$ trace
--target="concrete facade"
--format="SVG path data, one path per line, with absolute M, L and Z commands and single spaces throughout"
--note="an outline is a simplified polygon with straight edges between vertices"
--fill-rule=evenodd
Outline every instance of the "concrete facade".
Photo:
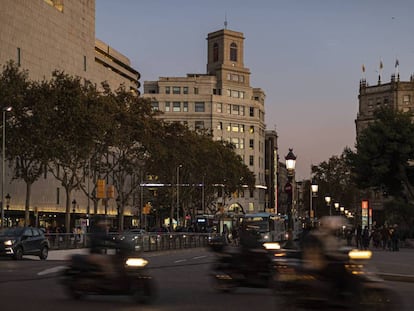
M 165 113 L 160 117 L 167 121 L 184 123 L 191 129 L 209 130 L 215 139 L 227 141 L 235 145 L 237 154 L 241 156 L 245 163 L 256 176 L 256 190 L 252 193 L 246 193 L 243 197 L 233 198 L 226 203 L 226 207 L 231 208 L 232 204 L 240 204 L 246 212 L 264 211 L 266 204 L 265 191 L 266 187 L 265 168 L 265 125 L 264 121 L 265 111 L 264 105 L 265 95 L 261 89 L 250 86 L 250 70 L 244 66 L 244 38 L 242 33 L 226 29 L 207 34 L 207 48 L 208 54 L 206 74 L 189 74 L 185 77 L 161 77 L 156 81 L 144 81 L 144 97 L 151 98 L 154 109 L 158 109 Z
M 121 84 L 138 94 L 140 74 L 131 65 L 130 60 L 125 56 L 110 46 L 95 37 L 95 0 L 2 0 L 0 14 L 0 66 L 4 65 L 11 60 L 18 64 L 22 69 L 28 70 L 30 80 L 50 79 L 53 71 L 57 69 L 73 76 L 77 76 L 91 81 L 98 86 L 105 80 L 113 90 L 117 89 Z M 51 223 L 65 212 L 66 196 L 64 189 L 49 173 L 48 174 L 34 183 L 32 189 L 30 211 L 38 210 L 39 220 L 46 220 Z M 11 195 L 10 210 L 24 211 L 26 190 L 24 182 L 16 181 L 11 182 L 11 178 L 6 169 L 6 180 L 4 192 Z M 71 197 L 78 203 L 73 207 L 77 218 L 83 217 L 87 210 L 88 200 L 82 192 L 74 192 Z M 109 202 L 108 214 L 116 215 L 116 210 L 114 202 Z M 97 213 L 104 213 L 104 206 L 100 205 Z M 9 215 L 20 215 L 9 212 Z M 131 212 L 127 208 L 126 215 Z

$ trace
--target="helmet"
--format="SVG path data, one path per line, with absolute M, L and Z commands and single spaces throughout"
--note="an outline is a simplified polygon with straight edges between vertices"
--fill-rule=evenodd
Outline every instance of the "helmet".
M 322 229 L 332 231 L 342 228 L 342 227 L 347 225 L 347 223 L 346 219 L 342 216 L 325 216 L 320 219 L 320 224 Z

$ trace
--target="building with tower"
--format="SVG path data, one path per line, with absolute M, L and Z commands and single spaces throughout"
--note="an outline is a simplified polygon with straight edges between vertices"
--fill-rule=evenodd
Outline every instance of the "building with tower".
M 198 74 L 188 74 L 184 77 L 161 77 L 156 81 L 144 81 L 144 97 L 151 98 L 153 107 L 163 112 L 160 117 L 169 122 L 180 122 L 195 130 L 206 130 L 210 131 L 214 139 L 227 141 L 235 145 L 237 152 L 256 177 L 256 187 L 254 192 L 247 191 L 238 197 L 233 197 L 225 204 L 224 208 L 230 209 L 235 205 L 240 205 L 245 212 L 253 212 L 264 211 L 266 207 L 266 192 L 265 155 L 265 95 L 264 90 L 250 86 L 250 71 L 244 64 L 244 38 L 243 33 L 224 29 L 207 34 L 207 72 Z

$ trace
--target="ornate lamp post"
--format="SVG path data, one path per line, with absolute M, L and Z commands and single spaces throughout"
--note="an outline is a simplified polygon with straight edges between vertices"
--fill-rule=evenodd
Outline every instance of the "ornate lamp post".
M 177 189 L 176 190 L 177 193 L 176 198 L 176 204 L 177 212 L 176 210 L 177 220 L 177 227 L 179 224 L 179 178 L 180 168 L 182 168 L 182 166 L 181 164 L 177 166 L 177 171 L 176 175 L 177 179 L 176 186 Z
M 76 207 L 77 201 L 74 199 L 73 198 L 72 204 L 73 220 L 73 228 L 74 228 L 76 223 L 75 221 L 75 217 Z
M 311 187 L 310 208 L 310 216 L 311 222 L 315 217 L 316 205 L 314 201 L 313 201 L 317 196 L 318 189 L 318 185 L 314 179 L 313 179 L 311 183 Z
M 332 214 L 331 207 L 331 197 L 330 195 L 326 195 L 325 197 L 325 201 L 327 205 L 329 208 L 329 216 L 333 215 Z
M 11 197 L 9 193 L 7 193 L 7 195 L 5 197 L 6 207 L 8 213 L 9 210 Z M 9 224 L 9 220 L 10 216 L 9 218 L 5 217 L 6 220 L 7 218 L 7 223 L 6 225 L 8 228 Z
M 293 152 L 293 148 L 289 148 L 289 152 L 288 153 L 285 157 L 287 173 L 288 177 L 288 182 L 285 187 L 285 192 L 287 193 L 288 197 L 288 209 L 287 213 L 288 219 L 288 229 L 289 231 L 293 230 L 293 217 L 292 213 L 293 205 L 293 190 L 292 192 L 293 187 L 292 184 L 294 176 L 295 170 L 296 161 L 296 157 Z

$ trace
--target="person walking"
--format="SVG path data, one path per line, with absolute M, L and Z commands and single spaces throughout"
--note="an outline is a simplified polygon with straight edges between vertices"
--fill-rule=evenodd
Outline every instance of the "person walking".
M 362 245 L 364 250 L 367 250 L 369 247 L 371 237 L 370 234 L 368 227 L 369 226 L 365 226 L 363 231 L 362 234 Z

